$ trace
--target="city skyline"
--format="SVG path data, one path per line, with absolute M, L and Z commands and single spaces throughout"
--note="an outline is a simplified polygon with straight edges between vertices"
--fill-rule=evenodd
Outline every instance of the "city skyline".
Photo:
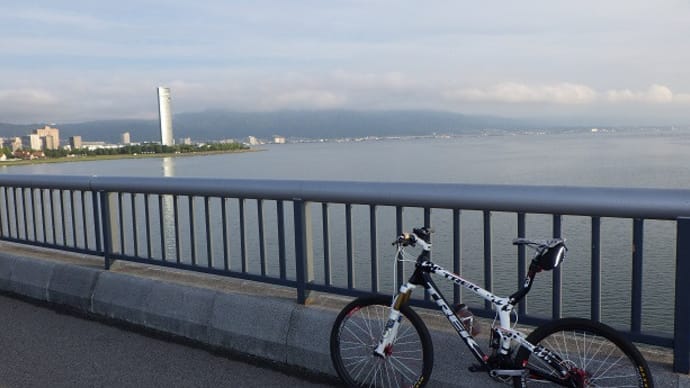
M 197 5 L 179 1 L 144 0 L 136 3 L 126 0 L 114 4 L 80 1 L 66 3 L 42 1 L 0 5 L 0 46 L 3 50 L 0 86 L 0 123 L 67 122 L 124 118 L 157 119 L 158 109 L 149 92 L 161 84 L 176 90 L 175 112 L 195 112 L 210 109 L 249 111 L 343 109 L 366 110 L 411 110 L 422 109 L 523 118 L 551 118 L 565 123 L 576 116 L 623 124 L 689 124 L 690 116 L 690 53 L 685 42 L 690 34 L 690 4 L 678 0 L 655 3 L 645 1 L 490 3 L 443 1 L 421 3 L 406 1 L 350 1 L 322 3 L 314 1 L 230 3 L 212 0 Z
M 10 136 L 6 137 L 0 136 L 0 148 L 6 148 L 13 152 L 22 150 L 27 152 L 53 150 L 57 150 L 63 148 L 67 148 L 72 150 L 79 149 L 84 145 L 91 147 L 110 147 L 120 145 L 126 146 L 132 144 L 130 132 L 124 132 L 120 134 L 120 143 L 112 144 L 100 140 L 90 141 L 83 141 L 82 135 L 73 135 L 68 137 L 68 141 L 66 145 L 61 145 L 60 136 L 60 129 L 45 124 L 42 128 L 33 129 L 25 134 L 18 136 Z

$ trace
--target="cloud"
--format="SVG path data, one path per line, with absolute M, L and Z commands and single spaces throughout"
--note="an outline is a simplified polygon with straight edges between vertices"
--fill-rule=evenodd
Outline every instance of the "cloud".
M 343 105 L 347 100 L 344 96 L 325 90 L 296 90 L 279 94 L 273 98 L 269 98 L 267 103 L 274 108 L 282 109 L 289 108 L 300 108 L 304 109 L 315 108 L 320 109 L 331 108 L 335 108 Z
M 13 89 L 0 89 L 0 116 L 5 122 L 8 118 L 13 121 L 39 121 L 46 116 L 36 117 L 36 111 L 44 112 L 50 112 L 48 116 L 60 109 L 60 99 L 48 91 L 40 89 L 28 88 L 17 88 Z
M 680 103 L 690 103 L 690 94 L 686 93 L 680 93 L 674 95 L 674 101 Z
M 447 91 L 443 93 L 444 99 L 468 102 L 503 103 L 513 104 L 524 103 L 546 103 L 568 105 L 576 105 L 600 102 L 606 102 L 615 104 L 630 103 L 661 104 L 678 103 L 682 104 L 690 103 L 690 93 L 675 93 L 667 86 L 653 83 L 647 90 L 639 91 L 628 89 L 614 89 L 604 92 L 598 91 L 586 85 L 569 83 L 561 83 L 549 85 L 532 85 L 511 82 L 497 84 L 493 86 L 482 88 L 469 88 Z
M 4 18 L 11 19 L 17 19 L 39 25 L 61 25 L 61 26 L 82 28 L 95 30 L 100 29 L 122 26 L 122 24 L 113 20 L 94 16 L 85 13 L 81 13 L 51 8 L 26 7 L 28 8 L 10 9 L 3 9 Z
M 486 88 L 481 88 L 463 89 L 451 91 L 444 93 L 445 98 L 471 102 L 527 103 L 583 104 L 589 103 L 596 100 L 597 96 L 597 92 L 591 88 L 585 85 L 569 83 L 561 83 L 550 85 L 529 85 L 521 83 L 510 82 L 506 83 L 502 83 Z
M 674 95 L 670 88 L 664 85 L 652 84 L 647 91 L 631 91 L 630 89 L 616 90 L 611 90 L 607 92 L 607 97 L 608 101 L 616 103 L 621 102 L 639 102 L 663 104 L 664 103 L 670 103 L 674 101 Z M 685 98 L 681 96 L 688 96 L 680 94 L 680 103 Z
M 39 89 L 30 89 L 27 88 L 23 89 L 16 89 L 0 90 L 0 104 L 5 105 L 15 104 L 16 105 L 22 105 L 26 104 L 33 105 L 40 105 L 45 106 L 54 104 L 60 100 L 57 97 L 47 91 Z
M 369 73 L 359 73 L 341 70 L 337 70 L 331 74 L 331 78 L 342 86 L 345 87 L 359 89 L 379 89 L 402 90 L 418 87 L 421 87 L 417 82 L 409 78 L 406 74 L 399 72 Z

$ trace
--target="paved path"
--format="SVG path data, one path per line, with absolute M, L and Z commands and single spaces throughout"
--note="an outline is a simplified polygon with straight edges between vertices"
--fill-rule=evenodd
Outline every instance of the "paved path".
M 277 371 L 216 355 L 200 349 L 158 339 L 66 314 L 9 297 L 0 295 L 0 387 L 220 387 L 331 387 Z

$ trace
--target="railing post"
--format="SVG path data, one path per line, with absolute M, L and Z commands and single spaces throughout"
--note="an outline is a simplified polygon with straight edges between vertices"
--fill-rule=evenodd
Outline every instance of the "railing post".
M 397 279 L 394 279 L 395 283 L 394 284 L 393 293 L 395 293 L 403 283 L 404 267 L 402 261 L 396 261 L 396 265 Z M 397 205 L 396 210 L 396 237 L 403 233 L 403 207 Z
M 552 277 L 553 290 L 552 297 L 552 317 L 554 320 L 560 318 L 562 314 L 562 272 L 561 267 L 553 268 Z M 553 218 L 552 230 L 554 238 L 562 238 L 562 216 L 554 213 Z
M 286 280 L 286 252 L 285 247 L 286 243 L 285 236 L 285 220 L 284 203 L 282 200 L 277 202 L 277 218 L 278 240 L 279 271 L 281 280 Z
M 527 274 L 526 265 L 526 246 L 521 244 L 517 245 L 518 267 L 517 290 L 524 286 L 523 285 Z M 517 233 L 518 237 L 523 238 L 526 236 L 526 213 L 517 213 Z M 527 302 L 524 298 L 518 306 L 518 315 L 527 315 Z
M 370 223 L 370 247 L 371 265 L 370 269 L 371 273 L 371 291 L 376 294 L 379 290 L 378 260 L 377 239 L 378 241 L 377 232 L 377 228 L 376 205 L 370 205 L 369 209 L 370 215 L 369 219 Z
M 591 218 L 591 297 L 590 318 L 596 321 L 600 321 L 601 315 L 601 244 L 600 240 L 601 234 L 601 218 L 597 216 Z
M 352 204 L 345 204 L 345 212 L 346 234 L 346 250 L 347 284 L 348 289 L 352 290 L 355 286 L 354 252 L 353 251 L 354 247 L 354 243 L 352 227 Z
M 101 211 L 99 205 L 99 192 L 95 191 L 91 191 L 92 205 L 92 209 L 94 221 L 94 234 L 96 247 L 96 251 L 104 254 L 104 250 L 102 244 L 102 236 Z M 42 192 L 38 193 L 42 196 Z M 45 240 L 45 234 L 44 237 Z
M 453 272 L 457 274 L 462 274 L 462 255 L 461 226 L 461 209 L 453 209 L 453 244 L 452 242 L 453 250 Z M 462 299 L 462 293 L 461 291 L 462 287 L 453 287 L 453 304 L 456 305 L 460 303 Z
M 297 199 L 293 200 L 294 220 L 295 248 L 297 291 L 297 302 L 301 304 L 305 303 L 308 296 L 307 284 L 313 281 L 313 247 L 311 219 L 309 204 L 301 199 Z
M 118 217 L 113 216 L 118 212 L 117 203 L 117 197 L 113 197 L 115 193 L 110 193 L 103 191 L 99 192 L 100 200 L 100 210 L 102 223 L 104 252 L 104 261 L 105 269 L 109 270 L 112 263 L 112 258 L 113 254 L 117 253 L 113 247 L 120 247 L 120 237 L 118 233 L 118 227 L 117 223 Z
M 633 220 L 633 240 L 632 271 L 631 307 L 631 332 L 636 333 L 641 333 L 642 307 L 642 292 L 643 270 L 643 256 L 644 244 L 643 240 L 644 232 L 644 228 L 643 219 L 637 218 Z
M 484 248 L 484 288 L 489 291 L 493 291 L 493 267 L 492 244 L 492 228 L 491 223 L 492 213 L 488 210 L 483 211 L 483 232 L 484 240 L 483 244 Z M 485 310 L 491 311 L 492 307 L 491 302 L 487 300 L 485 302 Z
M 677 219 L 677 235 L 676 239 L 677 243 L 676 254 L 675 306 L 674 339 L 674 363 L 673 368 L 675 373 L 690 373 L 690 304 L 687 303 L 690 299 L 690 283 L 687 279 L 687 274 L 690 273 L 690 218 L 682 217 Z

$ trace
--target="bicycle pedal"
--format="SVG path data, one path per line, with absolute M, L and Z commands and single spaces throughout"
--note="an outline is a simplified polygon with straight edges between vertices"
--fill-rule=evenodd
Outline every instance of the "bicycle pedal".
M 485 365 L 478 364 L 474 364 L 470 366 L 469 365 L 468 370 L 471 372 L 485 372 L 489 370 L 487 366 Z

